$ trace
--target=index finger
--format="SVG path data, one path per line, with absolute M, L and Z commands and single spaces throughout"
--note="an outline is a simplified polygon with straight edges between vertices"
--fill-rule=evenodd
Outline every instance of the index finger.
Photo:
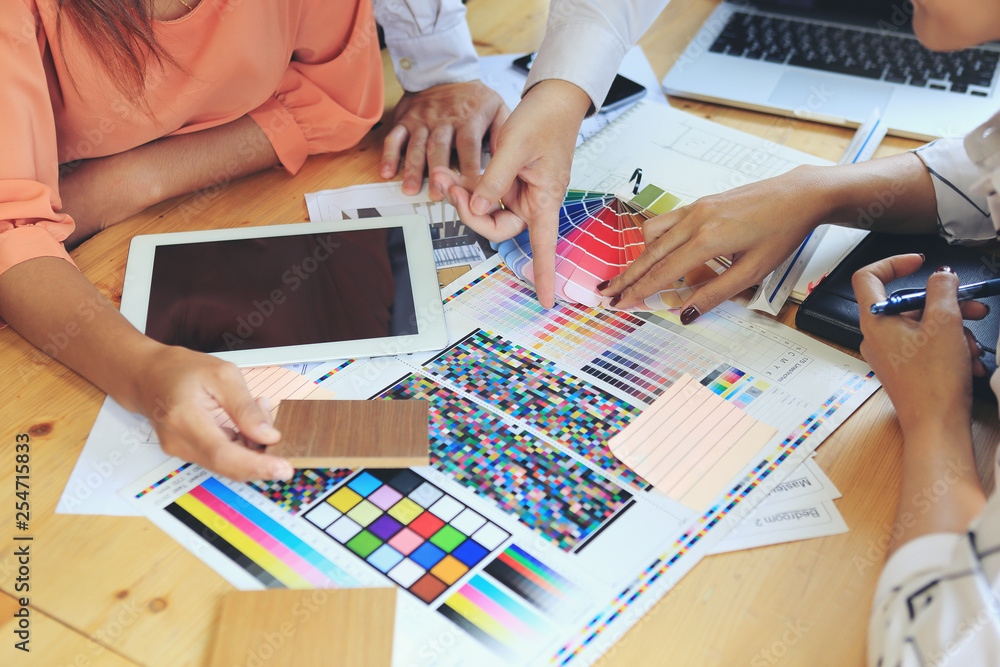
M 537 217 L 534 221 L 527 220 L 531 250 L 536 292 L 540 304 L 545 308 L 550 308 L 554 307 L 555 283 L 555 260 L 558 226 L 558 216 L 557 211 L 550 211 L 547 206 Z

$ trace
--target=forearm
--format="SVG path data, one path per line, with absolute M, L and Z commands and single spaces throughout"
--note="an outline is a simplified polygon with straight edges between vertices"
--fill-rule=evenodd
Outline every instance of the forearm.
M 965 533 L 972 519 L 981 512 L 985 504 L 985 497 L 977 475 L 968 420 L 954 424 L 939 423 L 916 428 L 904 434 L 903 466 L 899 500 L 893 534 L 894 538 L 890 553 L 906 543 L 921 536 L 936 533 Z
M 133 149 L 129 161 L 146 195 L 148 206 L 173 197 L 210 186 L 223 185 L 238 178 L 278 165 L 279 161 L 265 134 L 253 120 L 245 116 L 230 123 L 196 133 L 167 137 Z
M 162 346 L 139 333 L 97 289 L 71 264 L 60 258 L 43 257 L 21 262 L 0 275 L 0 316 L 29 342 L 80 374 L 111 395 L 129 410 L 137 411 L 136 388 L 132 383 L 141 360 Z
M 936 234 L 937 207 L 932 181 L 922 161 L 913 152 L 855 164 L 830 167 L 801 167 L 815 195 L 822 198 L 827 213 L 822 222 L 837 224 L 880 232 L 918 234 Z
M 71 215 L 77 223 L 77 230 L 67 242 L 70 247 L 102 229 L 119 222 L 166 199 L 211 186 L 224 185 L 238 178 L 278 164 L 278 159 L 266 136 L 253 120 L 246 116 L 235 121 L 200 132 L 163 138 L 115 155 L 82 162 L 60 177 L 60 193 L 63 200 L 63 211 Z

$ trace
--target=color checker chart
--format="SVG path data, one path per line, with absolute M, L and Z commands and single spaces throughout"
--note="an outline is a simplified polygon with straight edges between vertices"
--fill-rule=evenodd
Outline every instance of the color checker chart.
M 509 533 L 411 470 L 405 469 L 363 470 L 307 512 L 304 518 L 355 555 L 424 602 L 430 604 L 508 539 Z

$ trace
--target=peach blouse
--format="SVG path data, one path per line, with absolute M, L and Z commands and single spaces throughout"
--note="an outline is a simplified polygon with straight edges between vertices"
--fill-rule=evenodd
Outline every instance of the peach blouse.
M 149 67 L 146 98 L 153 113 L 136 108 L 120 94 L 70 20 L 63 20 L 61 45 L 56 32 L 58 0 L 5 0 L 0 6 L 0 186 L 0 272 L 35 256 L 69 257 L 61 243 L 73 229 L 73 219 L 60 211 L 58 168 L 61 163 L 116 154 L 165 136 L 196 132 L 249 115 L 265 132 L 285 169 L 294 174 L 310 154 L 343 150 L 356 144 L 380 117 L 383 107 L 382 66 L 370 0 L 204 0 L 180 19 L 155 25 L 159 41 L 182 67 Z

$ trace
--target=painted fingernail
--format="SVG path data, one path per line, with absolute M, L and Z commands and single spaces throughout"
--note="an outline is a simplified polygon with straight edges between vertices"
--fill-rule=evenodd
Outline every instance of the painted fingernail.
M 610 284 L 610 280 L 605 280 L 600 283 L 596 286 L 598 291 L 602 291 L 608 288 Z
M 479 196 L 475 196 L 472 200 L 471 205 L 472 211 L 478 215 L 485 215 L 489 209 L 491 203 Z
M 922 262 L 926 260 L 926 256 L 922 253 L 918 253 L 921 258 Z
M 694 321 L 701 313 L 696 306 L 690 306 L 683 310 L 680 316 L 680 320 L 683 325 L 687 325 Z
M 939 267 L 935 270 L 935 273 L 941 272 L 954 274 L 954 272 L 952 268 L 948 266 L 944 265 Z
M 610 301 L 609 306 L 613 308 L 617 306 L 620 302 L 622 298 L 621 295 L 617 295 L 619 296 L 616 296 Z

